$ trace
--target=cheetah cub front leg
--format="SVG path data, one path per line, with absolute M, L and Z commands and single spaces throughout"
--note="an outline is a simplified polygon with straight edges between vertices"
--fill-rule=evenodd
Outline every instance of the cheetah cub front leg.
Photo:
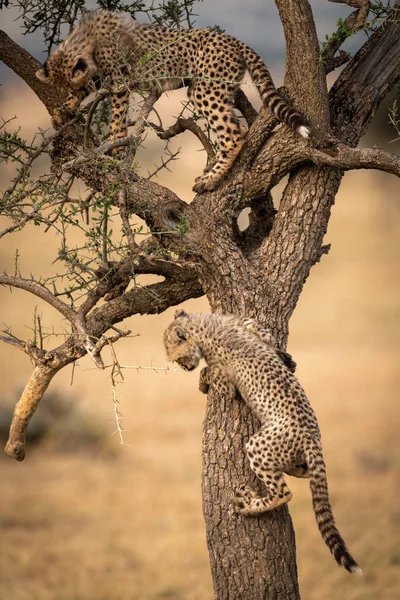
M 199 389 L 203 394 L 208 394 L 211 385 L 216 391 L 218 395 L 229 398 L 234 398 L 236 394 L 236 388 L 229 380 L 225 378 L 223 374 L 219 369 L 206 366 L 200 371 L 199 385 Z

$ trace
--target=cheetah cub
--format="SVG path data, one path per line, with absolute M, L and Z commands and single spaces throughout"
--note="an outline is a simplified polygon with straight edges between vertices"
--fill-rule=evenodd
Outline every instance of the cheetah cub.
M 188 96 L 195 110 L 206 117 L 212 131 L 216 134 L 218 149 L 215 160 L 196 181 L 193 190 L 199 193 L 213 190 L 231 167 L 244 143 L 246 129 L 239 121 L 234 111 L 234 97 L 247 69 L 258 90 L 264 105 L 281 121 L 305 138 L 309 137 L 310 131 L 305 118 L 276 91 L 268 68 L 256 52 L 242 42 L 226 34 L 200 29 L 175 30 L 164 27 L 139 23 L 125 13 L 97 10 L 85 14 L 76 27 L 36 74 L 41 81 L 53 83 L 69 94 L 65 103 L 54 117 L 55 124 L 60 125 L 74 115 L 81 102 L 96 88 L 105 87 L 111 90 L 112 104 L 111 134 L 115 139 L 127 136 L 126 116 L 130 91 L 143 91 L 158 90 L 162 92 L 188 86 Z
M 318 526 L 324 540 L 337 562 L 351 573 L 361 574 L 361 570 L 348 551 L 334 521 L 328 495 L 327 479 L 317 419 L 304 392 L 293 373 L 294 365 L 290 355 L 277 351 L 272 333 L 252 319 L 239 319 L 230 315 L 208 314 L 188 314 L 183 311 L 176 311 L 174 320 L 164 332 L 164 342 L 169 359 L 174 360 L 185 370 L 194 370 L 203 357 L 209 366 L 201 371 L 200 390 L 207 394 L 209 385 L 213 386 L 219 394 L 232 397 L 238 392 L 261 422 L 261 429 L 248 440 L 246 448 L 251 468 L 266 487 L 265 495 L 261 496 L 247 486 L 238 490 L 235 497 L 235 510 L 242 515 L 256 515 L 273 509 L 291 500 L 292 495 L 285 482 L 284 474 L 300 477 L 309 478 L 313 505 Z

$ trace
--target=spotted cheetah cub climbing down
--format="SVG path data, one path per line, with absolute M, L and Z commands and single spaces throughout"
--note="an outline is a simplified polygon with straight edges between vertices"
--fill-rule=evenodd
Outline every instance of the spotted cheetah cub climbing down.
M 205 314 L 188 314 L 183 311 L 176 311 L 174 320 L 164 333 L 164 342 L 168 357 L 177 362 L 184 370 L 193 370 L 198 366 L 200 359 L 204 358 L 208 365 L 201 373 L 200 390 L 206 393 L 210 384 L 222 395 L 232 397 L 238 392 L 261 422 L 261 429 L 248 440 L 246 447 L 251 468 L 266 487 L 265 495 L 261 497 L 250 488 L 242 488 L 236 493 L 235 502 L 236 511 L 244 515 L 256 515 L 273 509 L 289 501 L 292 495 L 285 482 L 283 473 L 299 477 L 309 478 L 314 511 L 319 529 L 325 542 L 338 563 L 352 573 L 362 572 L 348 551 L 334 521 L 328 495 L 327 479 L 317 419 L 304 392 L 293 373 L 295 365 L 290 356 L 276 350 L 272 333 L 251 319 L 240 319 L 229 315 Z
M 281 121 L 305 138 L 309 137 L 310 130 L 304 117 L 277 92 L 268 69 L 258 54 L 244 43 L 228 35 L 214 31 L 197 29 L 178 30 L 152 25 L 138 23 L 126 13 L 99 10 L 86 13 L 76 27 L 37 73 L 37 77 L 44 82 L 51 82 L 70 94 L 55 118 L 56 124 L 60 124 L 74 115 L 80 104 L 93 90 L 102 87 L 110 88 L 112 95 L 112 113 L 111 132 L 115 138 L 126 137 L 126 116 L 130 91 L 149 91 L 154 89 L 162 92 L 188 86 L 188 95 L 196 111 L 204 115 L 217 138 L 218 148 L 215 163 L 198 178 L 193 189 L 199 193 L 214 189 L 230 168 L 243 145 L 246 131 L 234 113 L 234 97 L 247 69 L 258 90 L 264 105 Z

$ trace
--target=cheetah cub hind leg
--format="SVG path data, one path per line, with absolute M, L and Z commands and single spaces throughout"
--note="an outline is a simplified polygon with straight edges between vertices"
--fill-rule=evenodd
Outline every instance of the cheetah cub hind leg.
M 252 436 L 246 444 L 246 448 L 251 468 L 256 475 L 264 484 L 266 488 L 266 493 L 263 497 L 246 487 L 238 490 L 235 497 L 234 506 L 236 512 L 245 515 L 257 515 L 267 511 L 273 510 L 282 504 L 289 502 L 292 498 L 292 494 L 287 486 L 283 476 L 283 470 L 281 466 L 282 458 L 280 437 L 277 433 L 274 427 L 269 424 L 263 426 L 257 433 Z
M 224 150 L 219 152 L 211 169 L 207 170 L 204 174 L 196 178 L 195 183 L 192 190 L 199 194 L 208 191 L 213 191 L 219 184 L 226 174 L 227 174 L 244 144 L 245 139 L 239 139 L 237 138 L 234 145 L 228 150 Z
M 292 465 L 285 469 L 285 473 L 291 476 L 299 478 L 310 478 L 310 474 L 306 463 L 302 463 L 304 464 L 300 464 Z
M 236 512 L 245 516 L 255 516 L 274 509 L 281 505 L 291 501 L 292 495 L 283 478 L 282 474 L 276 473 L 270 473 L 271 480 L 272 484 L 269 488 L 265 496 L 261 496 L 248 486 L 243 486 L 236 491 L 234 502 L 234 508 Z M 279 477 L 277 482 L 275 477 Z
M 215 159 L 211 168 L 206 170 L 204 174 L 197 178 L 193 190 L 198 193 L 214 190 L 232 166 L 244 143 L 247 130 L 237 117 L 234 111 L 233 102 L 235 90 L 238 84 L 223 82 L 210 82 L 198 80 L 189 87 L 189 97 L 196 110 L 207 117 L 211 130 L 216 134 L 218 148 Z M 208 100 L 214 93 L 214 101 L 210 104 Z M 216 99 L 218 93 L 218 103 Z

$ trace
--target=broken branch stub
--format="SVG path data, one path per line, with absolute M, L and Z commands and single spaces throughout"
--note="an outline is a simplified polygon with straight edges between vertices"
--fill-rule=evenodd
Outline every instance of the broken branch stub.
M 21 461 L 25 458 L 26 450 L 25 451 L 26 432 L 30 420 L 37 408 L 54 375 L 58 372 L 59 368 L 52 368 L 45 365 L 37 365 L 23 391 L 22 394 L 15 407 L 10 430 L 9 438 L 5 447 L 5 453 L 12 458 Z

